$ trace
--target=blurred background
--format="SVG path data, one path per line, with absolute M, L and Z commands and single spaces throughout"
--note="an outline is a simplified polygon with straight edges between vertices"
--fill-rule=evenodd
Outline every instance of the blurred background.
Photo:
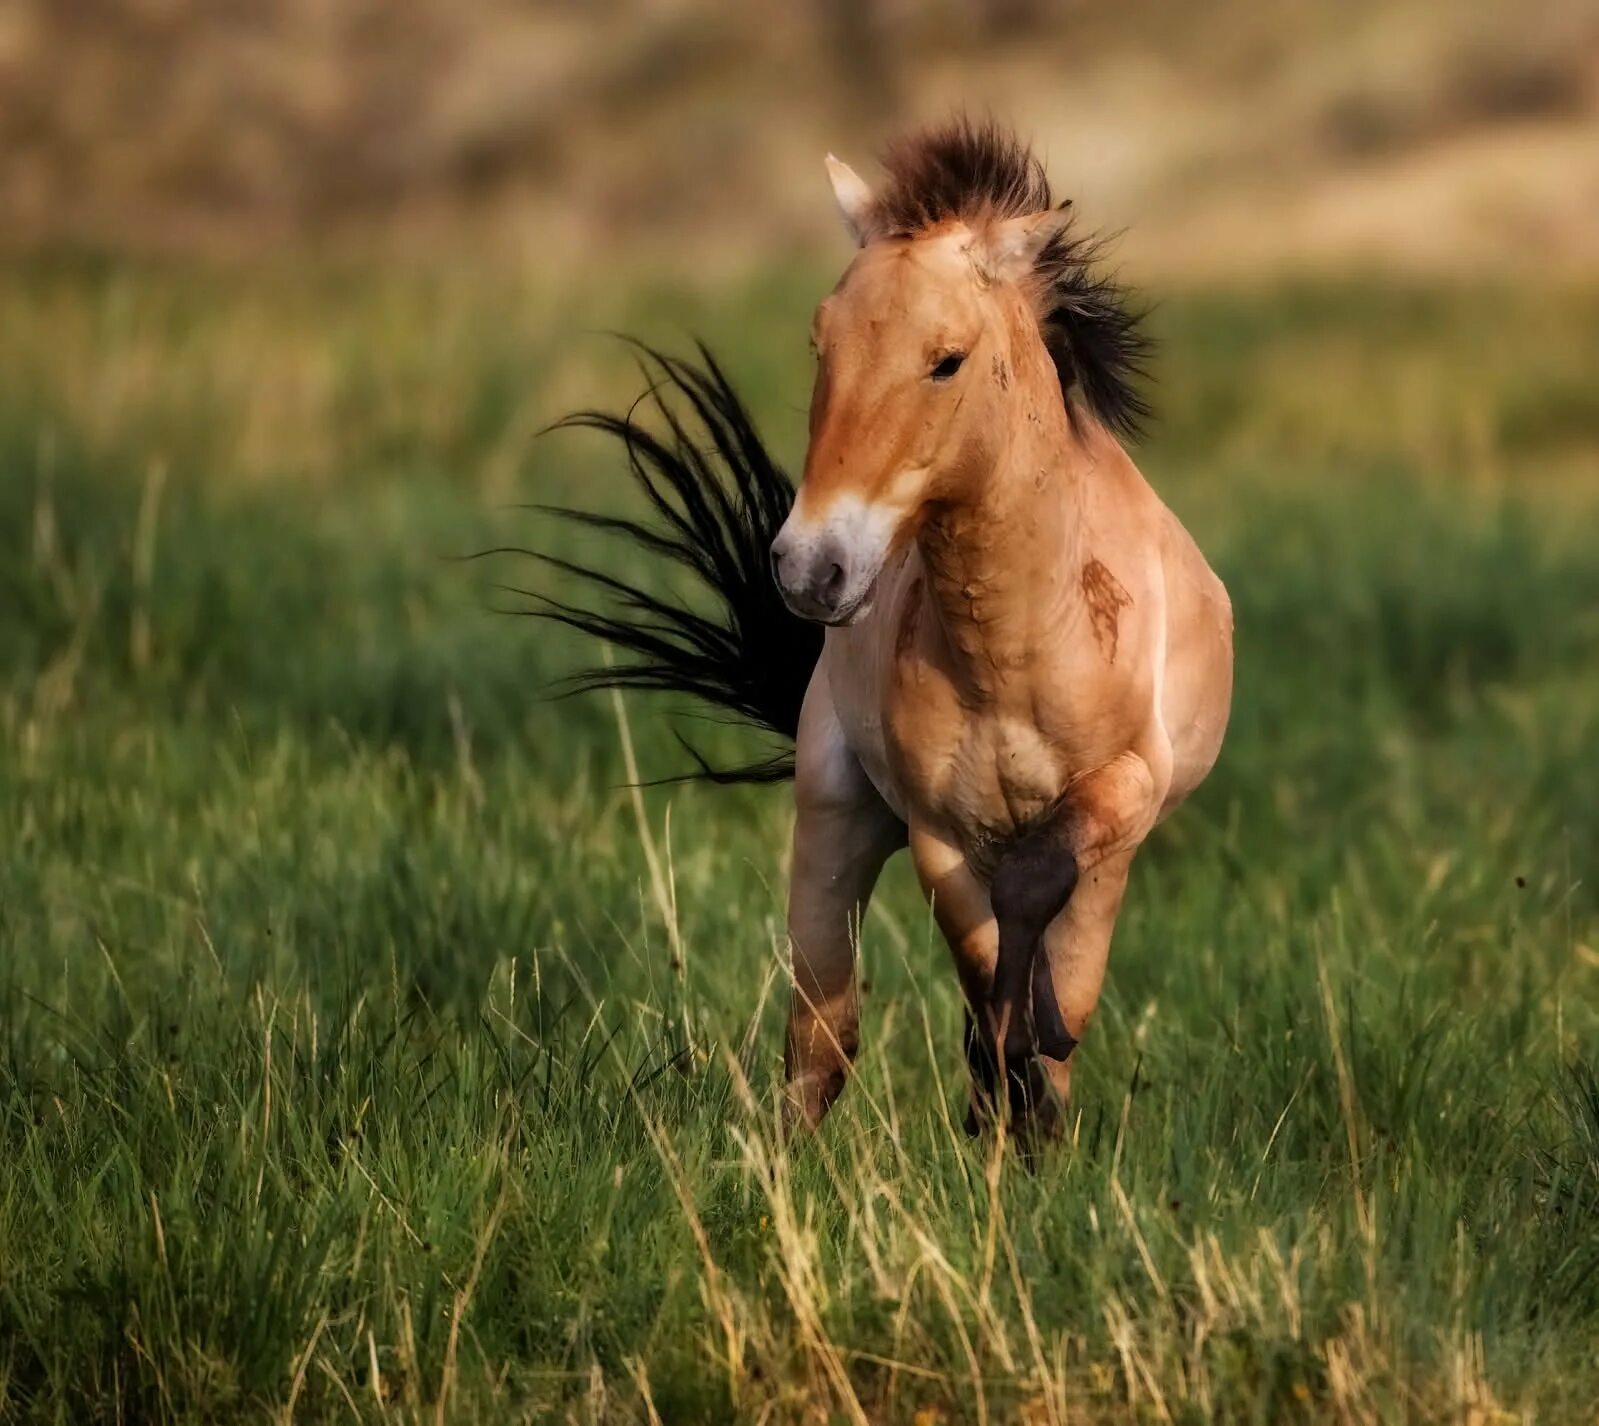
M 1593 263 L 1599 200 L 1599 15 L 1587 0 L 1350 0 L 1346 3 L 1148 0 L 823 0 L 735 5 L 683 0 L 9 0 L 0 20 L 0 238 L 13 249 L 58 243 L 179 255 L 258 254 L 288 245 L 501 255 L 558 282 L 621 260 L 707 278 L 834 238 L 818 161 L 831 148 L 862 166 L 889 131 L 958 106 L 1005 116 L 1038 143 L 1058 184 L 1104 227 L 1128 230 L 1126 260 L 1140 272 L 1247 273 L 1270 267 L 1376 262 L 1415 268 Z
M 630 1416 L 648 1370 L 666 1420 L 723 1419 L 722 1342 L 703 1337 L 702 1253 L 735 1284 L 750 1392 L 823 1390 L 783 1303 L 796 1278 L 745 1170 L 728 1050 L 763 1094 L 779 1074 L 787 793 L 674 785 L 630 793 L 623 718 L 646 781 L 687 765 L 658 706 L 545 696 L 594 646 L 500 611 L 573 588 L 527 556 L 458 559 L 498 545 L 552 549 L 652 580 L 637 557 L 529 505 L 638 509 L 618 451 L 594 435 L 538 433 L 574 406 L 623 407 L 643 385 L 614 330 L 681 352 L 705 336 L 791 470 L 804 449 L 809 315 L 850 256 L 821 167 L 830 149 L 868 176 L 888 134 L 960 107 L 1013 122 L 1151 309 L 1153 423 L 1135 458 L 1229 585 L 1238 619 L 1238 696 L 1219 768 L 1139 856 L 1100 1013 L 1073 1082 L 1083 1135 L 1068 1193 L 1047 1175 L 1008 1184 L 1021 1260 L 1045 1262 L 1036 1319 L 1099 1403 L 1140 1339 L 1174 1406 L 1296 1420 L 1313 1390 L 1327 1420 L 1501 1421 L 1494 1398 L 1549 1420 L 1588 1419 L 1598 1393 L 1599 1229 L 1599 887 L 1599 9 L 1589 0 L 788 0 L 0 0 L 0 1245 L 0 1419 L 344 1419 L 348 1399 L 442 1420 L 452 1372 L 483 1420 Z M 888 1152 L 870 1106 L 902 1106 L 908 1154 L 861 1202 L 902 1201 L 904 1238 L 856 1252 L 827 1179 L 799 1174 L 820 1307 L 876 1420 L 876 1366 L 906 1355 L 936 1380 L 976 1380 L 924 1271 L 935 1255 L 988 1284 L 995 1242 L 970 1159 L 936 1130 L 962 1094 L 958 993 L 904 859 L 890 868 L 864 931 L 865 1082 L 833 1116 L 851 1163 Z M 691 1179 L 680 1199 L 657 1173 L 645 1121 L 671 1137 Z M 715 759 L 756 756 L 749 733 L 680 721 Z M 962 1344 L 996 1331 L 990 1306 L 944 1291 Z M 1036 1321 L 1023 1299 L 1004 1360 L 1033 1361 Z

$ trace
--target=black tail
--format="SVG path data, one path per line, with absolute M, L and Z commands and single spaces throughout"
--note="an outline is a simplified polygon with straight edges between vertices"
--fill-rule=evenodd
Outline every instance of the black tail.
M 822 646 L 822 628 L 794 616 L 783 603 L 771 574 L 769 549 L 793 502 L 793 483 L 766 450 L 747 411 L 716 360 L 699 345 L 700 366 L 638 344 L 648 388 L 626 415 L 584 409 L 552 427 L 598 430 L 621 440 L 629 470 L 659 518 L 652 523 L 557 507 L 538 507 L 561 518 L 623 536 L 643 550 L 688 568 L 708 590 L 712 606 L 705 614 L 652 593 L 643 585 L 552 554 L 532 551 L 536 558 L 606 594 L 612 613 L 519 590 L 536 604 L 525 612 L 581 630 L 637 656 L 634 662 L 583 670 L 566 681 L 567 691 L 619 688 L 686 692 L 790 741 L 795 737 L 802 700 Z M 781 781 L 794 773 L 790 751 L 734 768 L 715 768 L 684 740 L 701 777 L 720 783 Z M 663 430 L 651 431 L 635 418 L 645 402 L 654 407 Z

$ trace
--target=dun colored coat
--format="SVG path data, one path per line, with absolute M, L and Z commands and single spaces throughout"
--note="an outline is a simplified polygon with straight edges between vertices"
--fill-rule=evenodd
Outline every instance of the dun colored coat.
M 1073 235 L 1068 206 L 1054 207 L 1039 163 L 1004 131 L 960 122 L 906 139 L 889 151 L 880 192 L 830 157 L 833 192 L 860 250 L 812 323 L 817 365 L 803 482 L 769 549 L 774 578 L 791 613 L 827 627 L 819 656 L 797 627 L 782 646 L 814 658 L 797 715 L 793 865 L 788 918 L 794 976 L 785 1055 L 790 1116 L 814 1124 L 841 1090 L 860 1038 L 855 946 L 861 916 L 886 858 L 907 844 L 967 997 L 973 1126 L 1006 1109 L 1033 1135 L 1051 1130 L 1069 1086 L 1070 1057 L 1094 1013 L 1130 866 L 1142 841 L 1206 776 L 1218 756 L 1231 705 L 1232 619 L 1227 593 L 1186 531 L 1148 485 L 1119 441 L 1144 412 L 1133 383 L 1145 345 L 1120 292 L 1095 271 L 1095 245 Z M 729 603 L 723 624 L 673 607 L 681 636 L 564 606 L 546 610 L 645 654 L 623 682 L 690 687 L 782 731 L 795 731 L 791 672 L 771 670 L 773 605 L 752 590 L 749 560 L 770 533 L 774 472 L 720 372 L 664 360 L 666 373 L 687 395 L 732 477 L 694 467 L 686 430 L 673 418 L 675 442 L 641 449 L 632 422 L 582 415 L 627 437 L 634 469 L 675 524 L 667 553 L 720 551 L 700 569 Z M 703 505 L 712 486 L 727 507 L 681 513 L 685 492 Z M 751 660 L 743 671 L 717 665 L 718 654 Z

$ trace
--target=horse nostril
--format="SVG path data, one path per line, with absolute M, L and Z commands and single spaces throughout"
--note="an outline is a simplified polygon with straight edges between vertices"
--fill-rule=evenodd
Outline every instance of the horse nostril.
M 844 570 L 840 563 L 834 562 L 829 565 L 827 573 L 821 583 L 821 593 L 830 599 L 837 595 L 843 586 L 844 578 Z
M 772 574 L 775 582 L 780 586 L 784 584 L 782 567 L 784 558 L 783 553 L 774 542 L 770 550 L 770 561 Z

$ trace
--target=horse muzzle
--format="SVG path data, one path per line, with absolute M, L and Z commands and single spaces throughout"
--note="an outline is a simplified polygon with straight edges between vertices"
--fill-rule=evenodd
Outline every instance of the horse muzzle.
M 872 540 L 862 541 L 856 531 L 823 528 L 815 531 L 798 525 L 791 517 L 771 545 L 773 577 L 789 609 L 801 618 L 836 626 L 851 623 L 868 609 L 883 562 L 886 542 L 878 549 L 862 547 L 878 543 Z

